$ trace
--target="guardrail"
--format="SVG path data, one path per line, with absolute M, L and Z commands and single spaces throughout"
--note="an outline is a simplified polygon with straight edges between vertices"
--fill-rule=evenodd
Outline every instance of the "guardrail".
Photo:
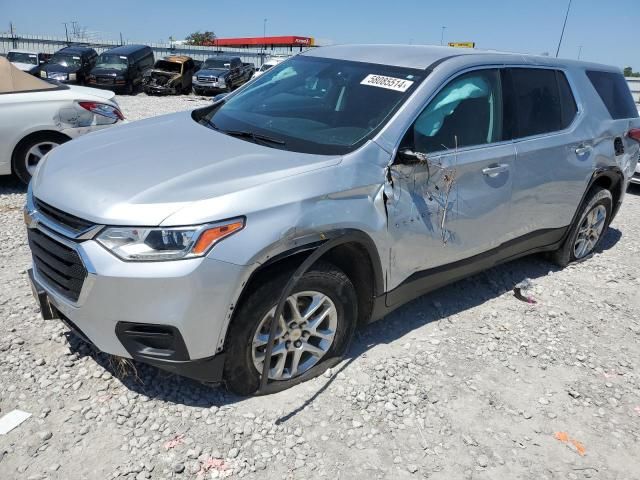
M 626 80 L 628 84 L 636 104 L 640 104 L 640 78 L 631 77 L 627 77 Z

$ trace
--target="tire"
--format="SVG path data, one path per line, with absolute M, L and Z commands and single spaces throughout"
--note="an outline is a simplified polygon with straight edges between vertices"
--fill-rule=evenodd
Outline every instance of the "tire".
M 572 262 L 588 258 L 598 248 L 606 234 L 611 218 L 613 206 L 613 199 L 610 191 L 600 187 L 595 187 L 587 196 L 574 223 L 571 227 L 564 243 L 559 249 L 551 253 L 551 258 L 559 267 L 565 267 Z M 596 239 L 593 235 L 584 234 L 585 228 L 587 232 L 599 232 Z M 588 238 L 579 245 L 579 237 Z M 590 224 L 597 221 L 597 227 L 593 228 Z
M 318 261 L 300 280 L 294 288 L 292 295 L 300 294 L 297 304 L 305 311 L 309 305 L 306 295 L 313 293 L 318 295 L 313 299 L 325 296 L 329 302 L 321 301 L 320 313 L 328 313 L 320 325 L 316 326 L 323 336 L 328 336 L 328 332 L 334 331 L 332 340 L 320 340 L 312 335 L 305 339 L 306 331 L 302 328 L 286 330 L 286 341 L 283 332 L 279 331 L 280 337 L 276 341 L 281 348 L 281 355 L 272 355 L 273 375 L 277 373 L 280 360 L 284 357 L 289 366 L 282 371 L 282 378 L 270 380 L 270 391 L 284 390 L 302 381 L 319 375 L 328 367 L 328 360 L 343 355 L 351 342 L 357 321 L 357 299 L 354 286 L 343 272 L 331 264 Z M 224 377 L 228 390 L 240 395 L 251 395 L 259 388 L 260 374 L 254 355 L 267 346 L 260 346 L 254 351 L 253 343 L 259 327 L 264 339 L 270 324 L 268 313 L 272 314 L 283 288 L 293 272 L 289 270 L 259 286 L 241 305 L 227 333 L 226 356 Z M 282 316 L 288 321 L 293 319 L 291 302 Z M 298 374 L 292 375 L 293 363 L 297 352 L 299 361 Z M 312 347 L 325 351 L 323 355 L 309 353 L 305 350 Z M 314 318 L 314 313 L 306 327 L 310 329 Z M 332 317 L 335 318 L 334 329 L 331 328 Z M 287 351 L 287 341 L 291 350 Z
M 200 90 L 194 87 L 192 89 L 194 95 L 199 96 L 203 95 L 202 94 Z
M 35 167 L 41 158 L 52 149 L 68 141 L 70 139 L 62 134 L 55 132 L 44 132 L 30 135 L 21 141 L 14 150 L 12 157 L 12 171 L 23 184 L 28 184 L 35 170 Z
M 134 90 L 133 82 L 131 81 L 126 84 L 125 90 L 125 94 L 128 95 L 132 95 Z

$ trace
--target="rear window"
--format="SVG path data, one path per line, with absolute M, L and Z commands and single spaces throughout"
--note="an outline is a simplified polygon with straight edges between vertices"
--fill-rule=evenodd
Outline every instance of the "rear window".
M 511 73 L 516 104 L 517 127 L 517 136 L 521 138 L 563 130 L 569 126 L 577 112 L 577 107 L 564 73 L 549 69 L 513 68 Z
M 638 112 L 627 84 L 622 74 L 610 72 L 596 71 L 586 71 L 587 75 L 610 114 L 613 119 L 638 118 Z

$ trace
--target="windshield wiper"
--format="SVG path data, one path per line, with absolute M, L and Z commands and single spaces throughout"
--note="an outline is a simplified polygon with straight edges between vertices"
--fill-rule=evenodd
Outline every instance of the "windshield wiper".
M 221 132 L 231 136 L 242 138 L 248 138 L 254 141 L 254 143 L 265 142 L 281 145 L 285 145 L 287 143 L 283 140 L 255 133 L 250 131 L 232 130 L 218 130 Z

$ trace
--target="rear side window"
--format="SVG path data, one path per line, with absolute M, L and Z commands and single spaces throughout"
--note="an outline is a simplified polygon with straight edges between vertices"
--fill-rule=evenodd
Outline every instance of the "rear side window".
M 588 77 L 613 119 L 638 118 L 638 110 L 637 110 L 628 86 L 623 76 L 618 73 L 598 71 L 586 71 Z
M 539 69 L 516 68 L 510 69 L 513 87 L 512 91 L 515 102 L 515 112 L 517 127 L 517 137 L 526 137 L 559 131 L 564 129 L 571 123 L 577 111 L 576 104 L 564 74 L 550 69 Z

